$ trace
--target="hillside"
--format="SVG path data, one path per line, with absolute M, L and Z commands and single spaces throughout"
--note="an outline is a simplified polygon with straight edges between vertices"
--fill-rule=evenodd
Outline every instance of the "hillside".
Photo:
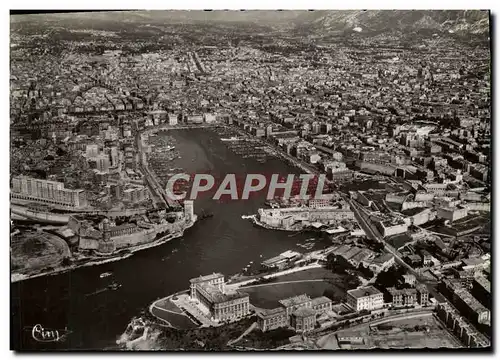
M 304 10 L 266 11 L 262 10 L 228 11 L 221 10 L 211 11 L 184 11 L 179 10 L 169 11 L 144 11 L 101 12 L 79 13 L 69 13 L 11 16 L 11 27 L 15 29 L 25 23 L 36 23 L 47 26 L 54 25 L 74 27 L 88 27 L 97 28 L 111 25 L 128 28 L 144 25 L 196 24 L 229 25 L 262 28 L 284 33 L 289 32 L 301 35 L 326 36 L 339 35 L 354 32 L 369 36 L 385 33 L 399 34 L 406 33 L 424 33 L 435 32 L 441 34 L 470 35 L 489 36 L 489 12 L 477 10 L 320 10 L 308 11 Z
M 361 10 L 329 11 L 308 24 L 302 26 L 302 30 L 311 32 L 321 35 L 326 35 L 330 33 L 352 31 L 355 29 L 359 32 L 368 34 L 386 32 L 412 32 L 429 31 L 453 33 L 458 35 L 475 34 L 482 34 L 489 35 L 489 12 L 476 10 L 371 10 L 367 11 Z

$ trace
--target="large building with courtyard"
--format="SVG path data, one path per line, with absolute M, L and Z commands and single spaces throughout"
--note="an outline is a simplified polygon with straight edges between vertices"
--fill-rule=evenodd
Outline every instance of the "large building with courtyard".
M 250 310 L 249 295 L 240 291 L 230 291 L 226 290 L 224 279 L 224 275 L 219 273 L 215 273 L 210 275 L 198 277 L 190 280 L 190 295 L 191 299 L 197 301 L 201 310 L 213 319 L 217 321 L 227 321 L 239 319 L 249 314 Z

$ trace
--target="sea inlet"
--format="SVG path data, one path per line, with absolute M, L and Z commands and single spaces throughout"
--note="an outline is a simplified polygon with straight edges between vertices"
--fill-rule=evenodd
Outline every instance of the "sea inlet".
M 228 276 L 239 272 L 250 262 L 256 264 L 287 250 L 305 251 L 301 246 L 312 234 L 293 234 L 259 228 L 241 216 L 255 213 L 265 202 L 263 194 L 246 200 L 213 200 L 211 196 L 200 196 L 194 203 L 196 214 L 210 213 L 214 216 L 200 221 L 185 232 L 184 236 L 157 247 L 141 251 L 124 260 L 90 267 L 84 267 L 62 274 L 41 277 L 11 284 L 11 348 L 18 350 L 51 349 L 98 350 L 115 348 L 117 340 L 133 317 L 139 315 L 157 298 L 188 288 L 190 278 L 214 272 L 221 272 Z M 157 136 L 172 137 L 180 157 L 175 158 L 168 166 L 183 169 L 186 174 L 209 173 L 222 178 L 229 172 L 242 176 L 248 173 L 273 174 L 298 174 L 302 171 L 276 158 L 270 158 L 264 163 L 253 158 L 246 158 L 233 152 L 214 130 L 207 129 L 161 131 Z M 45 328 L 62 329 L 66 327 L 72 332 L 63 343 L 38 343 L 32 339 L 31 328 L 39 323 Z M 120 288 L 115 290 L 99 291 L 113 282 L 121 284 Z M 324 240 L 317 240 L 313 249 L 324 248 L 328 243 Z M 100 273 L 112 272 L 111 276 L 100 278 Z

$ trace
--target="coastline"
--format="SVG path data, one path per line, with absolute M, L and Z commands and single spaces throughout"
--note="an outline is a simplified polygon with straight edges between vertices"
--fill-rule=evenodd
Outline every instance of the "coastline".
M 247 286 L 251 286 L 252 283 L 257 282 L 262 278 L 266 279 L 270 279 L 281 276 L 289 274 L 303 271 L 311 269 L 324 267 L 317 262 L 315 262 L 300 267 L 296 267 L 284 270 L 273 272 L 267 274 L 256 278 L 248 279 L 233 283 L 226 283 L 226 288 L 233 290 L 243 289 Z M 152 302 L 148 307 L 149 314 L 165 325 L 174 328 L 168 321 L 157 316 L 152 311 L 156 304 L 160 302 L 169 300 L 173 297 L 185 293 L 189 293 L 189 289 L 185 289 L 174 293 L 157 299 Z M 225 324 L 222 323 L 218 326 L 222 326 Z
M 257 215 L 251 215 L 247 216 L 243 215 L 241 219 L 248 219 L 252 221 L 252 223 L 258 226 L 269 230 L 273 230 L 289 232 L 293 232 L 302 231 L 303 229 L 304 228 L 292 229 L 287 229 L 276 227 L 271 226 L 263 223 L 258 220 L 257 219 Z
M 164 244 L 174 239 L 182 237 L 184 235 L 184 231 L 192 227 L 197 222 L 197 216 L 193 221 L 187 224 L 185 228 L 179 232 L 167 235 L 162 238 L 147 244 L 138 245 L 128 249 L 126 254 L 119 256 L 111 255 L 106 258 L 95 257 L 86 259 L 80 259 L 80 261 L 86 261 L 80 264 L 74 264 L 66 266 L 61 266 L 51 270 L 38 272 L 33 274 L 13 273 L 11 275 L 11 283 L 14 283 L 34 278 L 45 276 L 51 276 L 64 273 L 78 268 L 91 266 L 100 265 L 125 259 L 131 256 L 136 252 Z

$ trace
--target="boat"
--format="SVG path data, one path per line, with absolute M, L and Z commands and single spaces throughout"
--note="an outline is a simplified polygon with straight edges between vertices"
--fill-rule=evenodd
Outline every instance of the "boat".
M 110 272 L 105 272 L 101 274 L 100 273 L 100 278 L 104 278 L 109 276 L 113 274 Z
M 108 284 L 108 289 L 111 290 L 115 290 L 119 289 L 122 285 L 115 282 L 111 283 L 109 286 Z
M 232 141 L 243 140 L 237 137 L 238 136 L 233 136 L 229 138 L 222 138 L 219 140 L 224 141 Z
M 201 220 L 213 217 L 215 215 L 212 213 L 206 213 L 204 210 L 200 216 L 199 215 L 199 220 Z

